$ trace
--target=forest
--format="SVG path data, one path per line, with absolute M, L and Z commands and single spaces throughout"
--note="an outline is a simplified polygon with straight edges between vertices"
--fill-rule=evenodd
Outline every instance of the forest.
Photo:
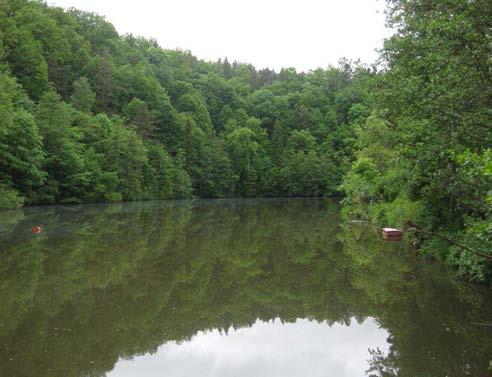
M 162 49 L 155 40 L 119 34 L 113 25 L 94 13 L 52 7 L 41 1 L 11 0 L 0 2 L 0 209 L 35 204 L 105 202 L 182 198 L 343 196 L 349 216 L 392 226 L 410 225 L 416 230 L 413 241 L 423 254 L 433 255 L 458 266 L 459 272 L 471 280 L 486 282 L 492 277 L 492 157 L 490 47 L 492 8 L 486 0 L 387 0 L 387 21 L 394 33 L 385 41 L 378 64 L 371 66 L 342 59 L 338 66 L 298 73 L 293 67 L 275 71 L 225 59 L 214 62 L 203 61 L 186 51 Z

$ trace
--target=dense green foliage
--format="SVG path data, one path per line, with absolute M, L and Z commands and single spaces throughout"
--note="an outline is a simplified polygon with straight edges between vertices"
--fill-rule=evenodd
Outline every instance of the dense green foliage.
M 203 62 L 187 52 L 161 49 L 155 41 L 117 33 L 113 26 L 95 14 L 46 6 L 42 1 L 13 0 L 0 3 L 0 208 L 40 203 L 68 203 L 197 197 L 262 196 L 321 196 L 345 192 L 352 214 L 369 217 L 381 224 L 393 226 L 416 224 L 415 241 L 425 252 L 453 262 L 470 280 L 490 281 L 492 240 L 492 157 L 490 47 L 492 8 L 486 0 L 388 0 L 388 21 L 395 34 L 384 42 L 379 69 L 370 69 L 341 60 L 340 66 L 299 73 L 293 69 L 257 70 L 251 65 L 227 61 Z
M 342 226 L 339 209 L 333 202 L 324 203 L 319 200 L 240 200 L 155 202 L 102 205 L 42 207 L 11 211 L 8 217 L 0 217 L 0 264 L 1 279 L 0 284 L 0 376 L 104 376 L 119 359 L 156 351 L 161 344 L 170 341 L 186 341 L 199 331 L 250 327 L 258 318 L 264 321 L 278 318 L 287 323 L 303 318 L 346 325 L 372 317 L 388 332 L 389 351 L 383 354 L 374 349 L 369 376 L 482 376 L 488 365 L 492 343 L 489 328 L 474 324 L 488 321 L 492 306 L 488 289 L 471 285 L 454 278 L 453 273 L 438 263 L 415 262 L 404 243 L 386 243 L 367 225 Z M 43 222 L 45 231 L 39 236 L 32 236 L 30 225 Z
M 371 114 L 357 130 L 357 159 L 343 183 L 353 212 L 364 215 L 366 204 L 371 203 L 370 216 L 381 224 L 403 226 L 410 221 L 426 233 L 417 230 L 414 238 L 424 251 L 456 263 L 463 274 L 474 280 L 485 281 L 492 279 L 492 176 L 491 172 L 492 144 L 492 85 L 490 73 L 490 31 L 492 19 L 492 8 L 487 1 L 450 0 L 446 1 L 416 0 L 411 1 L 389 0 L 388 19 L 396 33 L 386 41 L 382 52 L 387 66 L 372 82 Z M 453 245 L 446 238 L 458 243 Z
M 15 0 L 0 3 L 0 122 L 0 187 L 2 191 L 1 207 L 40 203 L 70 203 L 191 197 L 264 196 L 317 196 L 335 194 L 353 156 L 353 123 L 366 113 L 361 92 L 354 85 L 370 74 L 365 68 L 353 69 L 346 61 L 338 68 L 320 69 L 307 74 L 284 68 L 279 74 L 267 69 L 258 71 L 251 65 L 221 61 L 210 63 L 199 60 L 187 52 L 163 50 L 155 41 L 130 36 L 119 36 L 112 25 L 96 14 L 51 7 L 40 1 Z

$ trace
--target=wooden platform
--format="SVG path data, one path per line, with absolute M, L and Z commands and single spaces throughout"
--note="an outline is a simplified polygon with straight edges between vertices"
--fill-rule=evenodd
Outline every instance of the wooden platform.
M 392 228 L 384 228 L 383 227 L 382 232 L 383 237 L 385 240 L 398 241 L 402 240 L 403 235 L 403 231 L 398 229 Z

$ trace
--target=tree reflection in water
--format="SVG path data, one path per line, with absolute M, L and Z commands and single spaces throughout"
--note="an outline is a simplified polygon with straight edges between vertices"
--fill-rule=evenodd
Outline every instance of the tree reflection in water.
M 112 370 L 117 360 L 153 352 L 168 341 L 187 342 L 196 332 L 216 329 L 223 331 L 248 327 L 258 320 L 267 321 L 277 318 L 288 324 L 302 318 L 346 325 L 372 317 L 389 333 L 389 353 L 372 351 L 368 376 L 479 376 L 486 371 L 492 348 L 491 329 L 473 323 L 491 321 L 492 303 L 490 291 L 455 280 L 452 272 L 435 263 L 413 260 L 405 243 L 385 243 L 369 226 L 344 224 L 336 201 L 298 200 L 203 200 L 191 202 L 157 202 L 69 207 L 42 207 L 0 213 L 0 376 L 102 376 Z M 31 234 L 32 224 L 43 224 L 42 235 Z

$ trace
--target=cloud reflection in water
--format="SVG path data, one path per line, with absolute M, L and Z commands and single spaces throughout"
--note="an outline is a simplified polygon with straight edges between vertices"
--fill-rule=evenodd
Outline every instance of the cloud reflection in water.
M 368 319 L 359 325 L 354 319 L 350 326 L 335 324 L 330 327 L 326 322 L 319 322 L 306 319 L 299 319 L 294 323 L 283 323 L 277 319 L 269 322 L 256 321 L 253 326 L 236 330 L 232 329 L 225 335 L 217 330 L 197 333 L 190 341 L 181 343 L 171 342 L 162 345 L 155 354 L 148 354 L 128 360 L 120 359 L 108 377 L 152 377 L 156 376 L 179 377 L 198 376 L 221 377 L 229 376 L 242 377 L 250 377 L 327 376 L 350 377 L 363 375 L 368 366 L 369 353 L 368 348 L 379 348 L 385 352 L 389 349 L 386 340 L 388 333 L 372 319 Z

